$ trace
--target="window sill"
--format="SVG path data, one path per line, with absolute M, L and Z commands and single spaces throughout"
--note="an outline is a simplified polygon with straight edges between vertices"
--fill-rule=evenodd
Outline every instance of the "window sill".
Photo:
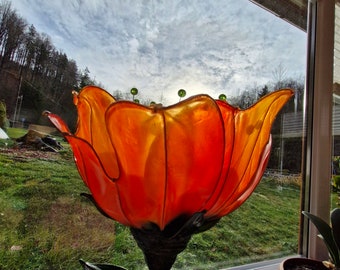
M 245 265 L 222 269 L 220 270 L 279 270 L 279 267 L 280 263 L 286 259 L 294 257 L 300 257 L 300 255 L 296 255 L 294 256 L 284 257 L 276 259 L 265 261 L 258 262 Z

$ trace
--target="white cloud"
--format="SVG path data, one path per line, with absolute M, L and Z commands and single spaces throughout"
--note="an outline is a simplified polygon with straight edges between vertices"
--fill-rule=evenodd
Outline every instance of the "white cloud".
M 51 37 L 54 45 L 76 61 L 80 68 L 88 67 L 96 80 L 104 84 L 109 93 L 117 89 L 127 91 L 132 87 L 137 87 L 144 96 L 156 100 L 163 94 L 170 103 L 178 101 L 177 91 L 181 88 L 187 89 L 187 96 L 202 92 L 207 93 L 216 98 L 222 91 L 229 95 L 235 95 L 239 89 L 243 89 L 252 84 L 260 85 L 273 79 L 272 72 L 280 63 L 286 67 L 289 75 L 303 74 L 305 70 L 305 33 L 297 29 L 246 0 L 232 1 L 234 0 L 220 1 L 209 0 L 201 1 L 137 1 L 82 0 L 73 1 L 65 0 L 56 1 L 36 0 L 12 0 L 13 7 L 31 24 L 35 25 L 38 31 L 46 33 Z

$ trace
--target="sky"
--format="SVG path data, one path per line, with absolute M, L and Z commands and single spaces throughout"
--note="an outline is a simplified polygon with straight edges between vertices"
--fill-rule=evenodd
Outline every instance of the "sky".
M 275 70 L 283 68 L 286 77 L 299 78 L 304 77 L 306 62 L 306 33 L 247 0 L 87 0 L 11 0 L 11 5 L 29 25 L 33 24 L 38 32 L 48 34 L 55 48 L 65 53 L 69 59 L 75 60 L 80 70 L 89 69 L 91 77 L 101 84 L 110 94 L 117 90 L 128 93 L 133 86 L 139 90 L 138 99 L 148 99 L 168 105 L 180 101 L 177 93 L 179 89 L 186 89 L 186 98 L 193 95 L 204 93 L 216 98 L 222 93 L 229 97 L 239 95 L 241 91 L 275 81 Z

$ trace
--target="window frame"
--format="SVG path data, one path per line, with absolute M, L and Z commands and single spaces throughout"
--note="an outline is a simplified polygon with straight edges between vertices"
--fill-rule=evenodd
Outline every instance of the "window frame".
M 301 210 L 309 211 L 325 220 L 330 220 L 331 194 L 330 180 L 331 178 L 331 166 L 333 142 L 332 139 L 332 122 L 334 51 L 335 17 L 335 7 L 339 0 L 308 0 L 307 37 L 306 78 L 305 84 L 304 111 L 304 127 L 306 131 L 303 141 L 302 174 L 301 203 Z M 317 237 L 318 233 L 317 229 L 301 214 L 300 217 L 300 225 L 299 246 L 298 255 L 318 260 L 328 260 L 328 251 L 321 238 Z M 273 269 L 277 266 L 280 259 L 270 261 L 257 263 L 257 269 Z M 239 266 L 231 269 L 250 269 Z
M 323 0 L 309 0 L 308 7 L 308 24 L 307 33 L 308 37 L 307 48 L 306 93 L 305 100 L 305 116 L 306 134 L 304 147 L 303 178 L 303 183 L 301 195 L 301 208 L 314 214 L 326 220 L 329 220 L 330 214 L 330 202 L 331 190 L 330 186 L 331 172 L 332 140 L 332 111 L 333 79 L 334 37 L 335 1 Z M 304 256 L 319 260 L 327 259 L 328 255 L 327 250 L 321 239 L 317 236 L 318 232 L 314 226 L 310 226 L 309 222 L 301 216 L 299 253 Z

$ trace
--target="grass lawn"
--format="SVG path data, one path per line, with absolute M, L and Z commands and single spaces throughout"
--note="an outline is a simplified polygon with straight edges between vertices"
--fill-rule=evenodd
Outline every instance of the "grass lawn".
M 143 256 L 127 228 L 100 215 L 94 206 L 78 194 L 88 191 L 79 176 L 73 161 L 71 151 L 67 149 L 61 153 L 32 153 L 25 151 L 2 148 L 0 152 L 0 269 L 23 269 L 27 270 L 46 269 L 81 269 L 78 259 L 100 263 L 110 263 L 120 265 L 130 270 L 146 269 Z M 179 255 L 173 269 L 216 269 L 268 258 L 272 258 L 295 253 L 297 249 L 299 214 L 299 186 L 289 183 L 283 184 L 269 178 L 264 178 L 249 200 L 237 210 L 224 218 L 213 228 L 203 233 L 193 236 L 186 250 Z
M 9 128 L 6 133 L 7 133 L 10 138 L 18 138 L 26 134 L 27 132 L 27 130 L 23 128 Z

